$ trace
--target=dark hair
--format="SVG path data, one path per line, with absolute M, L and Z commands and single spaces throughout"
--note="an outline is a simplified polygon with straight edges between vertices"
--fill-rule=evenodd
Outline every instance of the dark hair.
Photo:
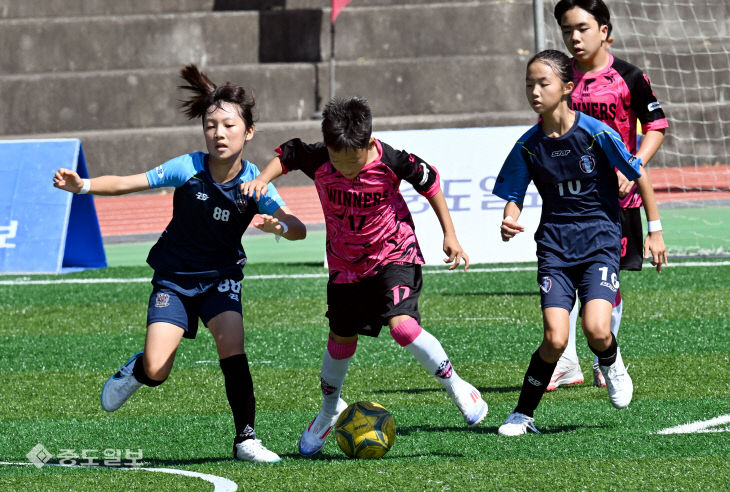
M 193 92 L 190 98 L 182 102 L 181 107 L 189 119 L 204 118 L 212 106 L 219 108 L 222 102 L 227 102 L 238 105 L 240 115 L 244 121 L 247 129 L 254 125 L 253 110 L 255 103 L 253 95 L 248 95 L 243 87 L 227 82 L 220 86 L 216 86 L 206 74 L 200 72 L 195 64 L 191 64 L 181 68 L 180 75 L 189 85 L 182 85 L 178 88 Z
M 365 149 L 369 147 L 372 130 L 372 113 L 367 99 L 355 96 L 344 98 L 334 98 L 328 102 L 323 111 L 322 132 L 325 145 L 335 151 Z
M 537 61 L 542 62 L 551 67 L 554 72 L 558 75 L 564 84 L 572 81 L 573 79 L 571 59 L 567 55 L 557 50 L 548 49 L 535 54 L 527 63 L 528 68 L 533 63 Z
M 582 9 L 591 14 L 596 20 L 599 26 L 606 25 L 608 28 L 608 36 L 609 38 L 612 30 L 612 25 L 610 21 L 610 13 L 606 4 L 601 0 L 560 0 L 556 5 L 554 9 L 554 17 L 560 26 L 562 17 L 567 11 L 577 7 Z

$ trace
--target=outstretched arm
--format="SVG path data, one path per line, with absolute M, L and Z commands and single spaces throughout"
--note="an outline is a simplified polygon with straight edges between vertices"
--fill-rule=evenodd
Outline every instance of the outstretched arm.
M 107 175 L 89 179 L 88 184 L 76 172 L 65 168 L 61 168 L 55 174 L 53 179 L 54 183 L 54 187 L 74 193 L 84 192 L 99 195 L 120 195 L 150 189 L 150 185 L 145 173 L 125 176 L 119 176 Z M 85 184 L 87 184 L 88 189 L 83 190 Z
M 652 185 L 645 169 L 642 167 L 642 176 L 636 180 L 637 185 L 643 202 L 646 216 L 649 227 L 649 231 L 644 242 L 644 257 L 648 258 L 651 253 L 652 265 L 656 266 L 657 272 L 661 273 L 662 264 L 667 264 L 667 260 L 666 247 L 663 238 L 661 224 L 657 205 Z
M 462 259 L 465 261 L 464 272 L 469 268 L 469 257 L 459 243 L 446 201 L 442 191 L 438 191 L 440 192 L 427 199 L 437 216 L 441 225 L 444 234 L 443 251 L 448 257 L 444 259 L 444 263 L 453 263 L 448 270 L 453 270 L 458 267 Z
M 306 226 L 294 215 L 293 215 L 288 207 L 284 206 L 275 211 L 272 215 L 261 214 L 261 221 L 253 222 L 252 225 L 265 232 L 269 232 L 293 241 L 306 238 Z
M 266 193 L 269 182 L 283 174 L 281 159 L 277 156 L 272 159 L 255 179 L 241 184 L 241 193 L 250 197 L 254 197 L 258 200 Z

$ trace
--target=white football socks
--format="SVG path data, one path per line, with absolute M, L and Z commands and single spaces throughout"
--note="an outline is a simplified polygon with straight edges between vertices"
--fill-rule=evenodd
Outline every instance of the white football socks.
M 354 353 L 357 342 L 350 344 L 336 344 L 330 339 L 327 350 L 325 351 L 321 368 L 321 386 L 323 398 L 322 409 L 327 413 L 332 414 L 336 413 L 337 403 L 340 397 L 341 390 L 348 370 L 350 361 Z M 335 353 L 336 359 L 330 353 L 330 348 Z
M 567 346 L 562 355 L 563 358 L 575 363 L 579 363 L 576 347 L 576 329 L 579 310 L 579 302 L 576 298 L 573 308 L 570 313 L 569 320 L 569 337 Z

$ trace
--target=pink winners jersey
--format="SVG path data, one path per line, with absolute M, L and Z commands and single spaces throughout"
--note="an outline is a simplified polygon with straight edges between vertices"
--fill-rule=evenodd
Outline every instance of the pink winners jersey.
M 635 66 L 609 54 L 610 60 L 608 66 L 599 72 L 584 74 L 578 70 L 574 59 L 573 64 L 575 88 L 572 93 L 572 109 L 585 113 L 605 123 L 617 131 L 631 154 L 637 154 L 637 119 L 642 123 L 642 133 L 652 130 L 660 130 L 668 127 L 668 123 L 663 111 L 653 92 L 647 75 Z M 636 184 L 631 192 L 619 202 L 623 208 L 633 208 L 640 207 L 642 203 Z
M 424 260 L 414 231 L 415 227 L 409 210 L 399 190 L 401 180 L 405 179 L 424 197 L 429 198 L 441 191 L 438 171 L 415 155 L 396 150 L 384 143 L 376 140 L 379 157 L 366 165 L 354 179 L 347 179 L 331 164 L 325 143 L 305 144 L 297 138 L 285 143 L 276 150 L 281 160 L 283 172 L 299 169 L 313 179 L 323 208 L 327 232 L 326 251 L 331 283 L 352 283 L 377 274 L 382 266 L 389 264 L 423 264 Z

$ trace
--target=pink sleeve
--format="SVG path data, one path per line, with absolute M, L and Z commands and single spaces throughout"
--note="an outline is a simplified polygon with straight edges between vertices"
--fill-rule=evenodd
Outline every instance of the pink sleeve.
M 419 193 L 423 196 L 428 199 L 436 195 L 441 191 L 440 182 L 440 175 L 434 166 L 430 166 L 436 173 L 436 178 L 433 184 L 426 190 Z
M 655 120 L 642 125 L 642 133 L 646 134 L 649 131 L 667 129 L 669 126 L 668 122 L 666 118 L 660 118 L 662 119 Z

